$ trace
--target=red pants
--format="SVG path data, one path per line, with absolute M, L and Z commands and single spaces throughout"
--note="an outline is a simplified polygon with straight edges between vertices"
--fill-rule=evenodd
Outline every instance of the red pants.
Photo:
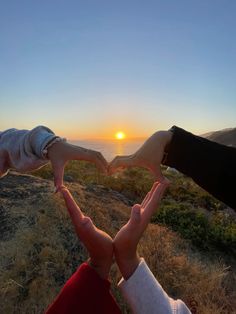
M 78 269 L 70 278 L 66 283 L 55 300 L 48 308 L 44 314 L 122 314 L 116 302 L 110 292 L 110 282 L 107 280 L 103 280 L 87 263 L 83 263 Z

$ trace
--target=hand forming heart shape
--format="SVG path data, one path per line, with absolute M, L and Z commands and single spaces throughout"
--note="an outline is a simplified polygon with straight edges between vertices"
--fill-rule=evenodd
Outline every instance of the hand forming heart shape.
M 129 221 L 122 227 L 113 240 L 107 233 L 97 228 L 93 223 L 90 217 L 86 217 L 78 206 L 67 188 L 63 186 L 59 189 L 65 201 L 66 206 L 79 239 L 83 242 L 89 252 L 90 258 L 89 263 L 103 279 L 107 278 L 113 261 L 113 251 L 115 256 L 116 261 L 123 276 L 126 280 L 133 273 L 140 261 L 137 251 L 137 246 L 139 241 L 147 227 L 154 212 L 159 206 L 162 197 L 170 182 L 166 179 L 162 183 L 158 182 L 155 182 L 141 204 L 136 204 L 132 207 L 131 214 Z
M 54 182 L 57 190 L 63 183 L 64 168 L 68 160 L 84 160 L 92 162 L 105 174 L 112 174 L 120 168 L 125 168 L 133 166 L 137 166 L 144 167 L 151 171 L 154 175 L 156 180 L 160 182 L 164 181 L 160 166 L 162 162 L 165 150 L 171 140 L 172 133 L 168 131 L 158 131 L 145 141 L 143 145 L 134 154 L 127 156 L 116 156 L 109 165 L 100 152 L 73 145 L 65 142 L 58 142 L 48 149 L 48 156 L 51 162 L 54 174 Z

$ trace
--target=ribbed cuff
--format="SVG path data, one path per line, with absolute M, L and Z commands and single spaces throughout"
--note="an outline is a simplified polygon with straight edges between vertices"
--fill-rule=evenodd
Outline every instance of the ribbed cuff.
M 67 140 L 65 139 L 55 135 L 53 131 L 48 128 L 44 126 L 39 126 L 35 128 L 30 132 L 30 138 L 33 146 L 34 152 L 39 158 L 43 159 L 47 159 L 48 148 L 50 147 L 57 142 L 63 141 Z
M 61 142 L 65 142 L 66 140 L 66 138 L 56 137 L 53 138 L 53 139 L 48 142 L 45 146 L 42 151 L 42 157 L 46 159 L 48 159 L 48 149 L 54 145 L 56 143 Z

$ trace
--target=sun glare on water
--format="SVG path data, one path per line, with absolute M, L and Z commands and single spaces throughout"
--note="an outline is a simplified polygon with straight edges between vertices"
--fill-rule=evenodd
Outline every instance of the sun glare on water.
M 124 132 L 119 131 L 119 132 L 116 133 L 115 136 L 117 140 L 121 140 L 125 138 L 126 136 Z

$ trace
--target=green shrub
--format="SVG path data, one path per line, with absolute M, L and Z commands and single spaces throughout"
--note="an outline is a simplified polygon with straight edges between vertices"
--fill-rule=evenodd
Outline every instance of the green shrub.
M 214 248 L 225 250 L 228 252 L 236 252 L 236 221 L 223 212 L 215 212 L 208 218 L 206 214 L 197 209 L 192 207 L 192 209 L 188 203 L 174 203 L 170 204 L 163 202 L 160 209 L 153 219 L 153 223 L 160 223 L 169 226 L 174 230 L 181 234 L 185 239 L 189 239 L 195 246 L 208 250 Z

